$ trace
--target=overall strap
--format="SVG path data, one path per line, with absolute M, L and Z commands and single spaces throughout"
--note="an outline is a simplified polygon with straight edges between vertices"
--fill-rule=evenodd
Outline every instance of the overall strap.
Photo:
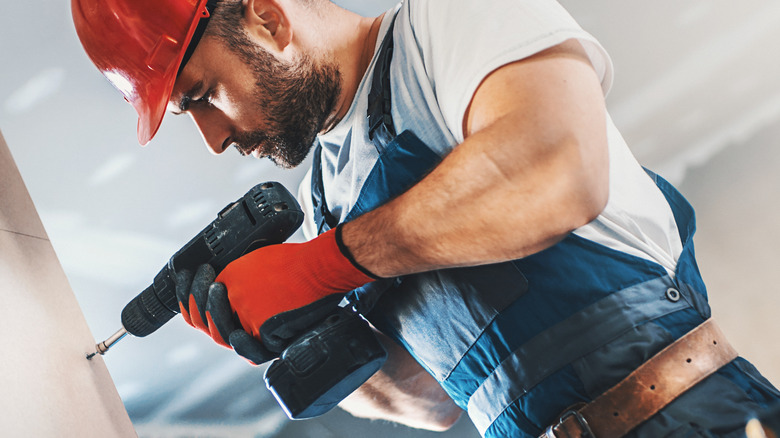
M 390 74 L 390 68 L 393 52 L 393 33 L 395 17 L 393 17 L 387 32 L 381 44 L 376 63 L 368 98 L 367 116 L 369 128 L 368 137 L 376 144 L 374 137 L 382 144 L 388 144 L 395 135 L 395 131 L 391 113 L 392 104 Z
M 332 215 L 328 208 L 324 194 L 324 188 L 322 178 L 322 170 L 321 159 L 322 145 L 318 140 L 314 153 L 311 182 L 312 186 L 311 188 L 314 216 L 314 220 L 317 227 L 317 233 L 318 235 L 333 228 L 338 224 L 338 220 Z
M 369 123 L 369 138 L 376 144 L 386 144 L 396 135 L 391 114 L 391 98 L 390 67 L 393 50 L 393 32 L 395 20 L 394 16 L 380 47 L 372 79 L 368 100 L 367 116 Z M 318 141 L 314 151 L 312 175 L 311 181 L 312 185 L 311 189 L 315 221 L 318 235 L 333 228 L 338 224 L 338 219 L 331 214 L 326 202 L 322 174 L 322 164 L 321 160 L 322 146 Z

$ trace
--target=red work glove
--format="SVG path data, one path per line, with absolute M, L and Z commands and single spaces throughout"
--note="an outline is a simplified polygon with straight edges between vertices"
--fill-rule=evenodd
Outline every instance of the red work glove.
M 215 279 L 226 286 L 229 301 L 243 328 L 255 338 L 260 339 L 260 327 L 270 318 L 281 313 L 301 308 L 333 294 L 343 294 L 372 281 L 376 278 L 363 268 L 352 262 L 348 251 L 340 239 L 340 226 L 304 243 L 286 243 L 267 246 L 256 250 L 230 263 Z
M 178 271 L 176 278 L 176 290 L 182 316 L 187 323 L 204 332 L 222 346 L 230 348 L 253 364 L 257 365 L 274 359 L 295 339 L 315 324 L 319 324 L 335 312 L 341 299 L 341 294 L 333 294 L 303 307 L 276 315 L 264 323 L 260 328 L 262 342 L 245 331 L 242 327 L 229 302 L 227 290 L 224 284 L 215 282 L 216 274 L 212 266 L 206 264 L 198 267 L 194 274 L 188 270 Z
M 177 298 L 179 302 L 180 311 L 184 320 L 190 325 L 204 332 L 215 340 L 219 344 L 228 348 L 232 347 L 228 344 L 229 333 L 241 327 L 233 319 L 227 299 L 227 293 L 223 284 L 214 282 L 216 275 L 214 268 L 210 265 L 205 264 L 198 267 L 194 274 L 188 270 L 182 270 L 177 273 L 175 281 Z M 216 312 L 220 317 L 220 325 L 214 324 L 214 316 Z

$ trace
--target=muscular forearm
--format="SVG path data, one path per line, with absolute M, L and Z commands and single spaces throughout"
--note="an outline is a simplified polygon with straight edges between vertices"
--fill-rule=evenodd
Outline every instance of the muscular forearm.
M 422 181 L 400 197 L 346 225 L 343 231 L 344 242 L 359 263 L 379 276 L 393 276 L 440 268 L 483 264 L 518 258 L 537 252 L 559 241 L 569 232 L 595 218 L 605 206 L 608 192 L 608 160 L 604 104 L 599 84 L 591 67 L 581 58 L 584 54 L 566 51 L 563 55 L 553 53 L 502 68 L 485 81 L 471 103 L 476 112 L 469 120 L 472 134 Z M 534 103 L 518 106 L 517 101 Z
M 433 377 L 426 372 L 405 350 L 380 333 L 378 335 L 388 352 L 388 359 L 383 368 L 351 395 L 338 405 L 353 415 L 366 418 L 388 420 L 412 427 L 438 431 L 445 430 L 452 426 L 463 412 L 447 395 Z

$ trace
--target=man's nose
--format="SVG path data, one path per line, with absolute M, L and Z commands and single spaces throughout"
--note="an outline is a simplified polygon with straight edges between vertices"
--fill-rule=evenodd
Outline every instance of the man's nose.
M 205 111 L 191 112 L 190 114 L 200 133 L 208 149 L 215 155 L 219 155 L 233 143 L 230 140 L 231 131 L 229 122 L 225 116 L 220 112 L 214 110 L 206 112 Z

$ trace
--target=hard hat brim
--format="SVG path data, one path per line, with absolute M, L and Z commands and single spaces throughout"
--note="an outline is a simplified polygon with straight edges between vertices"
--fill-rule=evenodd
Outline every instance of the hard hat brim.
M 191 43 L 201 19 L 208 18 L 210 14 L 206 6 L 208 0 L 198 0 L 197 5 L 197 14 L 200 18 L 193 20 L 182 43 L 184 49 L 179 51 L 176 57 L 176 62 L 166 69 L 159 81 L 151 82 L 145 95 L 139 94 L 138 104 L 132 102 L 138 114 L 137 136 L 139 144 L 146 146 L 156 134 L 160 127 L 166 111 L 187 48 Z
M 76 31 L 89 57 L 100 71 L 124 96 L 138 113 L 137 136 L 140 144 L 147 145 L 160 127 L 179 72 L 185 56 L 193 51 L 199 37 L 205 29 L 216 0 L 71 0 L 72 15 Z

